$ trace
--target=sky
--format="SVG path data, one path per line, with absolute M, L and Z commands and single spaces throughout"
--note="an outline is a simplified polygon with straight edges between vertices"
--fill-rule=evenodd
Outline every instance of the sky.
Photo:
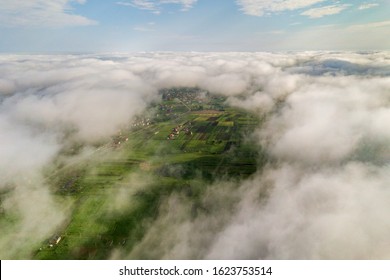
M 314 50 L 388 50 L 390 46 L 390 1 L 386 0 L 260 0 L 100 0 L 0 0 L 0 52 L 7 53 L 106 52 L 177 51 L 291 51 Z

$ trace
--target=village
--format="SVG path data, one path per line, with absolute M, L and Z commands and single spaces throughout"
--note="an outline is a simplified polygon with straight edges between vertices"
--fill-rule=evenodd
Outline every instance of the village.
M 181 132 L 188 136 L 193 135 L 193 133 L 191 130 L 191 122 L 190 122 L 185 123 L 185 124 L 174 127 L 171 132 L 167 137 L 167 140 L 174 140 L 175 138 L 176 137 L 180 135 L 180 131 Z
M 222 176 L 229 176 L 239 178 L 249 176 L 257 169 L 256 157 L 250 145 L 242 146 L 245 131 L 251 131 L 257 123 L 257 119 L 249 114 L 227 106 L 223 97 L 209 96 L 200 89 L 169 89 L 161 91 L 162 101 L 151 106 L 141 115 L 135 118 L 127 125 L 120 128 L 110 140 L 97 148 L 93 156 L 99 159 L 95 161 L 89 159 L 85 164 L 79 163 L 69 168 L 60 169 L 49 181 L 59 195 L 75 201 L 76 208 L 69 223 L 41 244 L 36 250 L 36 258 L 41 259 L 65 258 L 88 259 L 96 259 L 107 258 L 112 248 L 121 247 L 129 251 L 145 232 L 145 221 L 157 216 L 160 198 L 176 191 L 181 192 L 183 184 L 201 186 Z M 125 204 L 120 213 L 112 212 L 108 215 L 106 207 L 110 205 L 108 198 L 118 190 L 127 187 L 134 188 L 134 183 L 126 183 L 127 178 L 131 178 L 134 171 L 138 176 L 149 178 L 142 188 L 126 199 L 132 199 L 133 203 Z M 195 212 L 203 211 L 193 207 Z M 195 192 L 203 192 L 201 188 Z

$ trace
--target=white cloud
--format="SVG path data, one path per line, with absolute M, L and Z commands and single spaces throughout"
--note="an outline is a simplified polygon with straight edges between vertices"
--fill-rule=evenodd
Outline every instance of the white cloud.
M 0 25 L 5 26 L 45 27 L 58 27 L 69 26 L 92 25 L 97 24 L 97 22 L 83 16 L 74 14 L 71 12 L 72 8 L 71 5 L 73 1 L 79 4 L 84 4 L 86 0 L 55 0 L 51 1 L 37 0 L 15 1 L 5 0 L 0 0 Z
M 153 2 L 155 1 L 141 0 L 133 0 L 130 2 L 117 2 L 118 5 L 127 6 L 129 6 L 143 10 L 147 10 L 150 11 L 155 14 L 160 14 L 160 12 L 157 3 Z
M 389 247 L 390 221 L 386 215 L 390 212 L 389 166 L 390 154 L 389 66 L 390 56 L 389 52 L 361 53 L 341 53 L 306 52 L 291 54 L 243 53 L 146 53 L 130 55 L 28 56 L 0 56 L 0 189 L 6 183 L 15 183 L 15 189 L 5 201 L 6 210 L 18 209 L 22 215 L 21 227 L 8 229 L 0 238 L 1 256 L 14 256 L 27 246 L 12 241 L 17 236 L 23 240 L 44 239 L 63 219 L 66 213 L 49 194 L 48 187 L 43 184 L 41 169 L 52 160 L 70 138 L 64 137 L 64 131 L 72 127 L 72 139 L 87 142 L 109 137 L 157 98 L 157 89 L 165 87 L 194 86 L 227 96 L 229 104 L 251 111 L 264 120 L 251 137 L 259 148 L 273 159 L 246 181 L 218 182 L 210 186 L 201 186 L 206 192 L 195 200 L 206 210 L 195 217 L 191 214 L 193 202 L 178 193 L 162 201 L 160 215 L 132 252 L 123 252 L 124 256 L 135 258 L 141 254 L 150 254 L 155 259 L 163 258 L 296 259 L 369 259 L 389 259 Z M 47 224 L 44 228 L 37 221 L 43 217 Z M 388 23 L 374 23 L 382 27 Z
M 386 237 L 390 230 L 390 223 L 385 214 L 389 207 L 390 192 L 387 186 L 390 181 L 389 168 L 385 166 L 376 168 L 372 166 L 358 163 L 350 163 L 343 166 L 318 170 L 305 170 L 296 165 L 284 163 L 279 168 L 264 171 L 263 178 L 258 177 L 248 183 L 243 190 L 243 198 L 236 213 L 230 222 L 211 243 L 206 258 L 211 259 L 361 259 L 388 259 L 390 247 Z M 265 191 L 263 186 L 272 184 L 273 188 L 266 202 L 256 201 L 261 193 Z
M 186 11 L 192 8 L 193 6 L 198 0 L 161 0 L 159 1 L 163 4 L 175 4 L 182 5 L 182 10 L 185 11 Z
M 377 28 L 385 28 L 390 26 L 390 21 L 382 21 L 378 22 L 372 22 L 364 24 L 358 24 L 349 26 L 347 29 L 351 31 L 365 30 L 369 31 L 370 29 Z
M 390 141 L 388 100 L 389 72 L 388 53 L 367 54 L 341 53 L 305 53 L 286 55 L 248 54 L 236 53 L 228 55 L 220 54 L 168 56 L 163 60 L 154 58 L 146 68 L 158 65 L 154 75 L 148 75 L 173 85 L 177 84 L 200 85 L 206 76 L 211 80 L 202 87 L 222 85 L 217 91 L 229 96 L 230 103 L 263 115 L 267 114 L 266 121 L 257 131 L 258 142 L 272 157 L 274 164 L 270 164 L 238 188 L 222 182 L 222 192 L 215 195 L 207 194 L 205 205 L 219 205 L 222 196 L 224 207 L 207 208 L 207 213 L 191 219 L 188 203 L 171 196 L 173 208 L 160 218 L 144 239 L 129 256 L 135 258 L 142 252 L 149 251 L 151 258 L 269 259 L 388 259 L 390 255 L 387 237 L 390 232 L 390 223 L 386 216 L 390 208 L 390 192 L 387 186 L 390 182 L 388 162 L 390 153 L 386 143 Z M 229 93 L 230 85 L 223 87 L 225 81 L 234 80 L 243 84 Z M 293 74 L 300 68 L 302 74 Z M 150 244 L 159 244 L 157 249 Z M 324 70 L 318 75 L 318 69 Z M 179 208 L 180 216 L 176 214 Z
M 325 16 L 338 14 L 350 6 L 351 5 L 346 4 L 344 5 L 332 5 L 316 8 L 310 9 L 303 12 L 300 14 L 307 16 L 311 18 L 320 18 Z
M 42 171 L 59 153 L 67 145 L 73 141 L 79 141 L 90 144 L 98 139 L 107 139 L 116 132 L 120 126 L 128 123 L 134 115 L 142 111 L 151 99 L 157 98 L 153 87 L 145 83 L 126 69 L 126 63 L 118 68 L 116 64 L 109 61 L 105 62 L 99 59 L 67 56 L 0 56 L 0 63 L 0 136 L 0 191 L 12 189 L 6 197 L 1 197 L 1 209 L 8 213 L 16 213 L 19 218 L 8 230 L 1 229 L 0 248 L 2 258 L 27 258 L 32 254 L 28 250 L 50 236 L 66 217 L 66 207 L 51 195 L 51 190 L 44 178 Z M 17 238 L 21 242 L 12 242 Z
M 262 16 L 268 13 L 272 13 L 279 12 L 287 10 L 295 10 L 304 8 L 309 7 L 315 4 L 326 1 L 327 0 L 236 0 L 236 3 L 240 6 L 242 11 L 246 14 L 254 16 Z
M 182 7 L 181 11 L 187 11 L 193 7 L 193 5 L 199 0 L 132 0 L 129 2 L 117 2 L 118 5 L 129 6 L 137 8 L 142 10 L 146 10 L 150 11 L 155 14 L 160 14 L 162 9 L 161 6 L 165 4 L 174 4 L 181 5 Z
M 377 3 L 366 3 L 361 5 L 357 8 L 360 10 L 364 10 L 373 8 L 379 6 L 379 4 Z

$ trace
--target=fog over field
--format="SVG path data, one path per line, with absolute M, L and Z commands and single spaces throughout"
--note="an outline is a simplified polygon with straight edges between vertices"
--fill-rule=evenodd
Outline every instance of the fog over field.
M 71 215 L 70 203 L 53 195 L 42 171 L 49 166 L 60 152 L 71 143 L 83 143 L 82 155 L 92 153 L 95 144 L 106 141 L 150 104 L 160 99 L 158 89 L 176 87 L 198 87 L 211 93 L 226 96 L 229 105 L 245 109 L 265 119 L 251 135 L 259 149 L 265 149 L 270 158 L 269 162 L 248 179 L 241 181 L 221 181 L 207 187 L 203 200 L 213 206 L 208 214 L 191 218 L 186 202 L 173 195 L 161 207 L 161 215 L 151 226 L 144 237 L 131 252 L 113 251 L 112 258 L 136 258 L 142 250 L 149 250 L 155 258 L 184 259 L 390 259 L 390 52 L 359 53 L 345 52 L 302 52 L 297 53 L 159 53 L 64 55 L 0 55 L 0 258 L 28 258 L 37 245 L 55 232 Z

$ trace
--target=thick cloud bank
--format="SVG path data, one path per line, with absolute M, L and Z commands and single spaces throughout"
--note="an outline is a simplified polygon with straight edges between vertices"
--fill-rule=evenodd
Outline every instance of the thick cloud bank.
M 157 92 L 160 88 L 181 86 L 200 87 L 213 93 L 227 96 L 229 104 L 246 109 L 260 115 L 265 120 L 253 135 L 259 145 L 266 149 L 271 158 L 270 163 L 251 178 L 234 187 L 234 182 L 221 182 L 206 191 L 208 203 L 219 205 L 208 215 L 192 220 L 186 219 L 186 206 L 183 204 L 183 217 L 174 217 L 167 206 L 163 215 L 129 256 L 134 256 L 156 236 L 175 236 L 174 242 L 167 241 L 155 256 L 164 258 L 313 259 L 353 259 L 390 258 L 390 171 L 390 54 L 385 52 L 375 53 L 315 53 L 286 54 L 250 53 L 158 53 L 126 55 L 18 56 L 0 56 L 0 184 L 2 212 L 15 213 L 17 223 L 1 228 L 0 248 L 2 253 L 16 237 L 22 241 L 12 247 L 11 256 L 23 256 L 23 249 L 34 241 L 47 237 L 68 216 L 65 205 L 52 197 L 43 180 L 42 170 L 68 142 L 75 141 L 91 144 L 106 139 L 158 97 Z M 162 224 L 169 225 L 169 235 L 158 229 Z

